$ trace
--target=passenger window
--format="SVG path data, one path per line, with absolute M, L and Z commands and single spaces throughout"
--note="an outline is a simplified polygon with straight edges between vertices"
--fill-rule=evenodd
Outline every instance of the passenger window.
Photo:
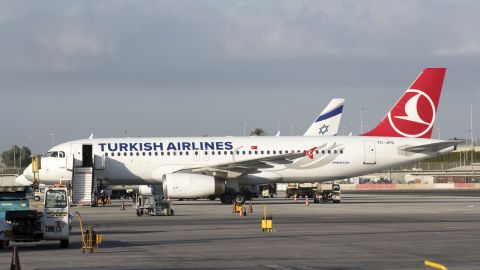
M 331 150 L 328 150 L 328 154 L 331 154 Z
M 230 151 L 230 154 L 233 155 L 235 153 L 232 151 Z
M 211 151 L 213 152 L 210 154 L 215 155 L 215 151 Z
M 145 152 L 142 152 L 142 156 L 145 156 Z
M 322 150 L 322 154 L 325 154 L 325 150 Z
M 179 155 L 183 155 L 183 151 L 182 153 L 180 150 Z
M 139 156 L 141 154 L 138 152 L 136 152 L 136 156 Z
M 236 154 L 239 155 L 240 153 L 240 151 L 236 151 Z
M 264 153 L 264 151 L 261 151 L 262 156 Z
M 270 154 L 270 151 L 268 149 L 267 154 Z
M 340 154 L 343 154 L 343 150 L 340 150 Z
M 337 150 L 334 150 L 334 154 L 337 154 Z
M 176 151 L 173 151 L 173 155 L 176 155 Z
M 252 152 L 252 151 L 248 151 L 248 152 L 251 156 Z
M 133 152 L 130 152 L 130 156 L 133 156 Z
M 226 151 L 224 151 L 224 154 L 227 155 L 229 153 Z
M 221 155 L 222 154 L 221 151 L 218 151 L 218 155 Z
M 189 153 L 188 151 L 184 153 L 186 154 L 184 155 L 187 155 L 188 157 Z
M 246 153 L 246 151 L 242 151 L 242 154 L 245 155 Z
M 205 155 L 208 155 L 208 151 L 205 151 Z
M 169 155 L 170 157 L 170 152 L 166 152 L 168 157 Z
M 158 156 L 158 152 L 155 152 L 154 155 L 157 156 Z
M 161 156 L 164 156 L 164 152 L 161 152 Z
M 274 149 L 273 154 L 276 154 L 276 151 Z M 281 154 L 281 151 L 278 152 Z
M 127 154 L 128 153 L 124 152 L 124 156 L 127 156 Z
M 115 153 L 111 153 L 111 156 L 115 156 Z
M 195 151 L 195 155 L 198 155 L 198 151 Z
M 259 154 L 258 153 L 258 151 L 255 151 L 255 155 Z
M 315 154 L 319 154 L 319 150 L 314 151 L 317 153 Z
M 108 157 L 108 153 L 105 153 L 105 156 Z

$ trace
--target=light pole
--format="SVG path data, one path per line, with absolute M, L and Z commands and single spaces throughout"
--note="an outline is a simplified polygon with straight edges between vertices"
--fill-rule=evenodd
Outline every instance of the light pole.
M 360 128 L 361 132 L 359 133 L 363 134 L 363 117 L 364 109 L 362 106 L 361 110 L 360 119 Z
M 246 128 L 248 124 L 249 123 L 244 122 L 243 125 L 243 136 L 246 136 Z
M 437 134 L 439 141 L 441 138 L 441 128 L 439 127 L 437 127 Z
M 49 134 L 52 136 L 52 149 L 55 145 L 55 134 L 53 133 Z

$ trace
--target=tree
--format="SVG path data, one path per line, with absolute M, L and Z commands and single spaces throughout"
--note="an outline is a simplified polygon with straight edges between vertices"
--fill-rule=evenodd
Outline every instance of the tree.
M 12 168 L 17 167 L 15 168 L 25 167 L 31 163 L 31 150 L 27 147 L 24 146 L 20 147 L 16 145 L 14 145 L 11 149 L 4 151 L 1 155 L 2 162 L 8 169 L 8 167 Z
M 250 134 L 252 136 L 265 136 L 266 134 L 266 132 L 260 127 L 255 128 L 252 132 L 251 130 Z

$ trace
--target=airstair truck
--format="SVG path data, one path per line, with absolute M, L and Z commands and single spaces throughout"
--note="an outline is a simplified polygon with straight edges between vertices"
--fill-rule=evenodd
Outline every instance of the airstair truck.
M 68 248 L 72 216 L 69 212 L 68 191 L 66 186 L 47 186 L 45 190 L 44 203 L 43 211 L 35 210 L 29 210 L 28 207 L 21 209 L 5 209 L 5 218 L 0 220 L 0 247 L 7 245 L 10 241 L 21 242 L 34 242 L 44 240 L 60 240 L 60 248 Z

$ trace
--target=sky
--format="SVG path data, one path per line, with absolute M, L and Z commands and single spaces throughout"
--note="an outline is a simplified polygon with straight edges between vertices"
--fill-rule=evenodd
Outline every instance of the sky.
M 448 67 L 433 134 L 435 138 L 465 137 L 470 121 L 470 102 L 473 102 L 475 139 L 480 137 L 480 26 L 480 1 L 353 1 L 283 1 L 279 0 L 265 1 L 129 1 L 113 1 L 0 1 L 0 113 L 2 120 L 0 139 L 0 152 L 16 144 L 29 146 L 36 153 L 46 152 L 52 144 L 89 137 L 94 132 L 94 137 L 149 136 L 240 136 L 256 127 L 262 127 L 270 135 L 276 134 L 278 123 L 282 135 L 301 135 L 332 98 L 346 98 L 341 132 L 358 134 L 360 130 L 360 111 L 364 108 L 364 130 L 375 127 L 424 67 Z

